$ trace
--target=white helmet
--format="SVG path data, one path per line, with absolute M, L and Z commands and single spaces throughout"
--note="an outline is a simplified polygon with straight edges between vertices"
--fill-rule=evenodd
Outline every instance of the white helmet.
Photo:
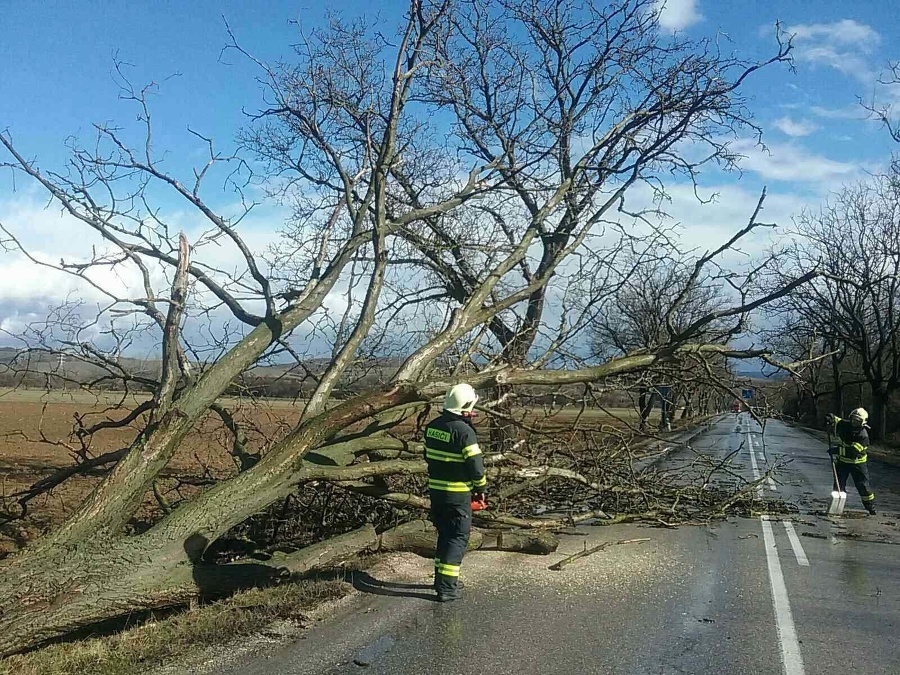
M 443 407 L 444 411 L 460 415 L 467 413 L 471 413 L 478 398 L 472 386 L 466 383 L 460 383 L 453 386 L 446 394 Z
M 862 424 L 866 424 L 869 416 L 866 410 L 860 407 L 851 411 L 849 417 L 859 419 Z

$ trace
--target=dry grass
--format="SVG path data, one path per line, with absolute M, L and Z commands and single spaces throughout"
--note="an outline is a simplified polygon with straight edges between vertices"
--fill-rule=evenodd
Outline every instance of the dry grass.
M 331 579 L 304 580 L 275 587 L 242 592 L 226 600 L 123 631 L 115 635 L 50 646 L 27 654 L 0 660 L 0 675 L 144 675 L 151 668 L 182 657 L 204 647 L 223 645 L 259 632 L 279 620 L 303 622 L 304 613 L 326 601 L 345 596 L 353 587 L 336 577 Z

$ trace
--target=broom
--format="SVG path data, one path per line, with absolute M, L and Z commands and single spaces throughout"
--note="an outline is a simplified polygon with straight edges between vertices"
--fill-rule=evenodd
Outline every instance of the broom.
M 840 490 L 840 486 L 836 468 L 835 462 L 830 452 L 832 446 L 831 441 L 831 433 L 829 429 L 827 438 L 828 438 L 829 457 L 833 472 L 834 481 L 829 504 L 827 511 L 827 515 L 841 515 L 845 507 L 847 495 L 846 492 Z

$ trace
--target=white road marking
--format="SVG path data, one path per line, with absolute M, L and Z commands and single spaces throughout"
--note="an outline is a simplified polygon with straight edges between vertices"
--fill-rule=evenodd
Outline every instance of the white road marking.
M 757 463 L 755 453 L 753 447 L 752 436 L 748 431 L 747 435 L 747 439 L 750 456 L 751 464 L 754 480 L 760 480 L 760 474 Z M 762 484 L 757 486 L 756 490 L 759 496 L 763 496 L 763 489 Z
M 784 526 L 791 544 L 795 556 L 798 564 L 801 566 L 809 566 L 810 564 L 797 534 L 791 522 L 787 521 L 783 521 Z
M 778 640 L 781 650 L 784 669 L 784 675 L 804 675 L 805 671 L 789 600 L 784 580 L 771 524 L 763 515 L 761 521 L 774 609 L 776 619 Z
M 758 480 L 762 475 L 758 467 L 760 463 L 764 463 L 765 460 L 761 453 L 758 460 L 753 445 L 752 434 L 748 431 L 747 438 L 751 461 L 755 481 Z M 773 491 L 778 491 L 777 485 L 771 476 L 768 476 L 766 480 L 769 488 Z M 763 492 L 761 484 L 757 489 L 758 494 L 762 495 Z
M 778 487 L 774 480 L 771 476 L 767 476 L 766 482 L 767 482 L 769 488 L 773 491 L 778 491 Z M 768 466 L 767 461 L 763 454 L 757 450 L 757 461 L 759 465 Z M 762 470 L 761 473 L 762 476 Z
M 772 491 L 778 491 L 778 489 L 777 485 L 774 480 L 771 476 L 767 476 L 767 483 L 769 487 Z

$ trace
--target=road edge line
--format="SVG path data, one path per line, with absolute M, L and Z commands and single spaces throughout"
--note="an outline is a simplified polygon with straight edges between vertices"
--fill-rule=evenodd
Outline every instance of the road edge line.
M 783 523 L 793 550 L 798 565 L 809 567 L 810 564 L 794 527 L 792 523 L 788 521 L 783 521 Z
M 784 675 L 805 675 L 804 666 L 786 587 L 781 567 L 771 522 L 764 516 L 760 518 L 763 534 L 773 604 L 776 621 L 778 640 L 781 650 Z

